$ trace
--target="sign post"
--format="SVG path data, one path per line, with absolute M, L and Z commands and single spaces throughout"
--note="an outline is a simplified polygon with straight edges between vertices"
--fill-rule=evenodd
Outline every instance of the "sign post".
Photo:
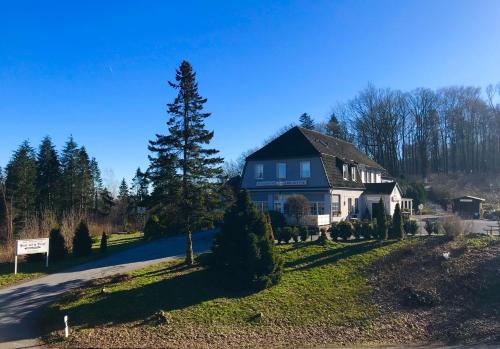
M 46 253 L 46 259 L 45 266 L 48 267 L 49 251 L 49 238 L 44 238 L 42 239 L 35 239 L 21 240 L 17 240 L 16 248 L 15 261 L 15 274 L 17 274 L 18 255 L 22 255 L 42 253 Z

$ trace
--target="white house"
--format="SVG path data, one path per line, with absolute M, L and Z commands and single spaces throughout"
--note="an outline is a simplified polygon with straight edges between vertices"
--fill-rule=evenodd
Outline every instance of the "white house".
M 247 157 L 242 180 L 242 188 L 247 189 L 255 205 L 262 211 L 274 210 L 286 213 L 286 200 L 291 195 L 300 194 L 306 197 L 310 203 L 309 222 L 316 225 L 328 225 L 333 222 L 354 218 L 364 219 L 366 214 L 371 214 L 382 197 L 386 213 L 392 215 L 396 204 L 411 206 L 411 201 L 402 198 L 401 190 L 384 168 L 361 152 L 351 143 L 313 131 L 295 126 L 263 147 Z

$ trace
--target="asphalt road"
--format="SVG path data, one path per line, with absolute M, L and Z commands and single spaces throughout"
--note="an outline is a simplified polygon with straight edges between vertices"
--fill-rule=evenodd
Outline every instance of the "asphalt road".
M 463 226 L 466 232 L 470 232 L 480 234 L 487 234 L 492 228 L 495 230 L 498 226 L 498 222 L 484 219 L 476 219 L 474 220 L 462 220 Z M 425 220 L 428 219 L 434 220 L 446 217 L 446 215 L 417 215 L 413 216 L 418 222 L 421 229 L 421 234 L 426 235 L 425 226 Z M 494 231 L 492 235 L 498 235 L 497 231 Z
M 42 311 L 42 307 L 51 301 L 57 296 L 90 280 L 127 272 L 170 259 L 185 255 L 185 236 L 164 239 L 157 240 L 113 254 L 107 257 L 71 268 L 62 272 L 49 275 L 21 284 L 0 290 L 0 348 L 30 348 L 37 347 L 40 343 L 37 338 L 41 335 L 36 326 L 37 312 Z M 193 234 L 193 246 L 195 253 L 203 252 L 209 249 L 212 243 L 213 231 Z M 63 318 L 60 323 L 63 325 Z

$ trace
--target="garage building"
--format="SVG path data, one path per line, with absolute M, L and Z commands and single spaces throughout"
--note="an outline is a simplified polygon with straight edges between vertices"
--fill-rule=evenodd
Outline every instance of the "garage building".
M 482 211 L 482 205 L 485 199 L 472 196 L 464 196 L 453 199 L 453 212 L 459 215 L 464 218 L 480 218 Z

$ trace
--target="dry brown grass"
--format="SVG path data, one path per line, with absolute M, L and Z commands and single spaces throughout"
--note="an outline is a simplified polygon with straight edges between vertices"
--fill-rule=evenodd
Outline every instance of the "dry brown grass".
M 428 239 L 425 243 L 417 247 L 401 249 L 383 258 L 376 264 L 372 280 L 375 298 L 383 314 L 381 320 L 386 329 L 407 333 L 407 340 L 417 342 L 475 343 L 480 342 L 498 343 L 500 339 L 500 295 L 498 291 L 500 276 L 500 241 L 489 238 L 470 235 L 451 241 L 446 237 L 436 237 Z M 443 256 L 443 252 L 450 252 L 451 257 L 447 259 Z
M 76 210 L 65 212 L 59 220 L 54 211 L 46 210 L 39 214 L 36 214 L 28 218 L 25 225 L 19 231 L 17 235 L 17 239 L 28 239 L 45 238 L 49 237 L 51 230 L 56 227 L 60 228 L 67 247 L 71 249 L 74 232 L 77 226 L 81 221 L 85 221 L 88 225 L 91 236 L 95 237 L 100 235 L 104 232 L 110 234 L 119 232 L 121 227 L 113 223 L 112 219 L 108 218 L 99 218 L 82 211 Z M 0 243 L 0 263 L 5 262 L 12 261 L 15 253 L 15 241 Z

